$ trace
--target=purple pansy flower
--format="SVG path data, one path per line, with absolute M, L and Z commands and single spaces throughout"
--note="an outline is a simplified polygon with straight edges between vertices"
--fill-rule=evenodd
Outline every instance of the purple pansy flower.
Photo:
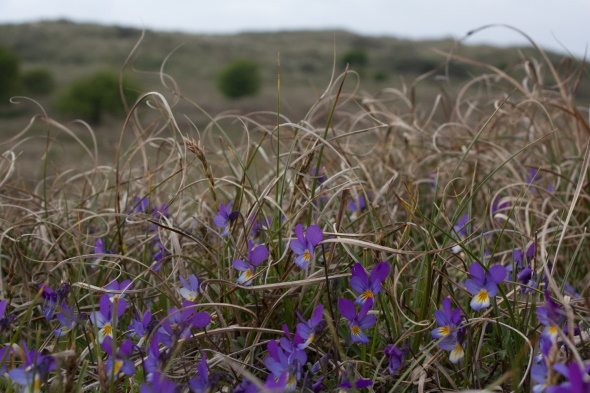
M 271 227 L 272 223 L 272 219 L 264 219 L 260 219 L 254 220 L 250 234 L 250 238 L 254 244 L 259 244 L 261 240 L 261 236 L 264 231 Z
M 6 315 L 5 316 L 7 305 L 8 305 L 8 301 L 4 299 L 0 301 L 0 333 L 6 330 L 12 323 L 16 317 L 16 315 L 11 313 Z
M 350 365 L 342 375 L 342 380 L 338 387 L 344 389 L 361 389 L 372 385 L 374 383 L 370 380 L 360 378 L 358 379 L 351 379 L 355 374 L 354 368 Z
M 284 351 L 274 340 L 270 340 L 267 347 L 269 355 L 264 361 L 265 364 L 270 373 L 267 380 L 268 387 L 275 388 L 281 387 L 286 391 L 291 391 L 295 390 L 297 381 L 301 376 L 301 368 L 307 361 L 307 356 L 303 350 L 296 349 L 292 352 Z
M 364 304 L 369 299 L 373 299 L 381 291 L 382 287 L 381 283 L 386 279 L 390 271 L 390 265 L 386 262 L 381 262 L 375 266 L 369 277 L 363 266 L 359 263 L 357 263 L 351 268 L 352 276 L 350 282 L 352 289 L 361 294 L 354 300 L 358 304 Z
M 541 179 L 543 177 L 542 176 L 536 168 L 529 168 L 528 173 L 528 175 L 526 179 L 526 183 L 531 184 Z
M 121 293 L 106 293 L 112 303 L 117 303 L 125 297 L 125 291 L 129 290 L 132 286 L 130 280 L 125 280 L 120 283 L 116 280 L 112 280 L 104 289 L 116 291 L 121 291 Z
M 467 226 L 470 220 L 469 215 L 464 213 L 458 220 L 456 225 L 453 226 L 453 230 L 452 234 L 454 239 L 459 241 L 466 237 L 468 234 Z M 461 249 L 461 245 L 456 245 L 451 249 L 453 253 L 458 253 Z M 458 236 L 458 239 L 455 237 Z
M 566 334 L 569 329 L 564 309 L 561 305 L 552 299 L 548 290 L 545 290 L 545 296 L 546 302 L 544 306 L 538 307 L 536 312 L 539 320 L 546 327 L 541 335 L 550 337 L 552 340 L 556 340 L 559 328 L 561 328 Z M 574 335 L 580 334 L 579 328 L 574 327 L 573 331 Z
M 153 259 L 155 263 L 153 265 L 152 270 L 156 272 L 161 268 L 162 264 L 162 260 L 167 257 L 168 253 L 165 247 L 162 243 L 158 241 L 157 246 L 159 250 L 155 255 L 154 253 Z
M 298 311 L 296 313 L 299 318 L 303 322 L 296 324 L 296 333 L 305 341 L 298 344 L 298 349 L 303 349 L 309 346 L 315 339 L 320 332 L 324 329 L 325 325 L 322 314 L 324 306 L 319 304 L 314 310 L 311 319 L 306 321 Z
M 41 296 L 44 300 L 43 307 L 43 312 L 45 316 L 48 321 L 52 318 L 55 312 L 57 305 L 61 304 L 64 299 L 66 298 L 69 291 L 69 284 L 64 282 L 59 285 L 57 291 L 53 291 L 49 286 L 43 283 L 38 286 L 42 291 Z
M 362 212 L 366 207 L 366 203 L 363 195 L 359 195 L 357 200 L 353 200 L 355 199 L 350 200 L 348 204 L 348 207 L 351 212 L 350 220 L 355 220 L 359 217 Z
M 166 346 L 171 347 L 180 339 L 186 339 L 191 336 L 191 328 L 201 328 L 207 326 L 210 322 L 210 315 L 206 312 L 195 312 L 194 305 L 195 304 L 186 300 L 182 304 L 183 308 L 179 310 L 174 307 L 169 310 L 167 319 L 163 321 L 161 326 L 158 331 L 159 340 Z
M 195 302 L 200 293 L 200 284 L 197 277 L 193 274 L 188 276 L 188 281 L 181 276 L 179 278 L 183 286 L 179 290 L 180 295 L 185 299 L 191 302 Z
M 178 391 L 178 387 L 175 382 L 170 380 L 163 374 L 157 372 L 152 375 L 152 379 L 151 383 L 143 383 L 140 388 L 140 393 L 174 393 Z
M 149 204 L 149 200 L 147 196 L 143 198 L 137 197 L 135 197 L 135 204 L 133 209 L 132 212 L 140 213 L 144 213 L 147 212 Z
M 492 202 L 491 208 L 492 216 L 494 217 L 499 213 L 504 213 L 505 210 L 508 209 L 509 205 L 508 201 L 504 201 L 503 203 L 499 197 L 495 197 Z M 501 221 L 501 219 L 499 218 L 495 218 L 499 221 Z
M 257 393 L 259 390 L 257 386 L 248 380 L 247 379 L 243 379 L 241 384 L 235 388 L 234 393 Z
M 544 391 L 547 393 L 586 393 L 590 392 L 590 379 L 588 375 L 590 371 L 590 364 L 586 364 L 581 368 L 577 362 L 572 362 L 567 365 L 563 364 L 557 364 L 553 365 L 553 369 L 563 375 L 568 380 L 557 386 L 550 386 Z
M 113 333 L 112 331 L 117 322 L 118 318 L 125 312 L 126 306 L 126 302 L 124 299 L 120 299 L 117 303 L 111 303 L 108 295 L 104 294 L 100 300 L 99 309 L 98 313 L 96 310 L 91 313 L 90 318 L 91 322 L 99 329 L 98 332 L 99 342 L 102 343 L 107 336 L 112 338 Z M 114 313 L 116 307 L 116 315 Z
M 147 371 L 146 380 L 149 382 L 156 381 L 155 377 L 163 372 L 171 355 L 171 349 L 167 348 L 160 349 L 159 344 L 159 340 L 158 335 L 155 335 L 147 349 L 147 356 L 144 361 L 144 366 L 146 373 Z
M 239 215 L 239 211 L 232 211 L 231 208 L 233 201 L 231 201 L 226 205 L 220 203 L 220 208 L 218 214 L 214 219 L 216 226 L 223 230 L 220 236 L 228 236 L 231 224 L 236 221 Z
M 311 168 L 310 172 L 312 176 L 316 177 L 317 179 L 318 184 L 323 184 L 327 179 L 325 175 L 325 169 L 326 168 L 322 167 L 317 171 L 317 176 L 316 173 L 316 168 Z
M 142 316 L 138 315 L 137 319 L 133 319 L 131 324 L 128 327 L 130 331 L 127 336 L 133 337 L 134 336 L 139 338 L 137 346 L 141 347 L 144 342 L 153 329 L 156 321 L 152 321 L 152 313 L 147 309 Z
M 437 323 L 439 327 L 431 331 L 431 336 L 435 339 L 449 336 L 455 329 L 459 327 L 462 319 L 460 307 L 453 310 L 451 310 L 451 299 L 447 297 L 442 302 L 443 309 L 434 311 L 434 315 Z
M 133 350 L 133 345 L 130 340 L 126 340 L 118 349 L 117 353 L 113 353 L 112 338 L 107 336 L 102 343 L 102 348 L 109 356 L 106 362 L 106 368 L 107 376 L 111 376 L 117 377 L 120 371 L 121 372 L 126 375 L 133 375 L 135 371 L 135 364 L 130 360 Z
M 356 312 L 356 308 L 354 302 L 345 298 L 340 298 L 338 304 L 340 313 L 347 319 L 350 321 L 349 325 L 352 340 L 364 344 L 368 343 L 370 341 L 363 331 L 365 329 L 372 327 L 376 322 L 376 317 L 373 315 L 367 315 L 368 311 L 373 307 L 373 299 L 371 298 L 367 299 L 363 304 L 358 314 Z
M 260 245 L 254 248 L 253 247 L 253 242 L 249 240 L 247 243 L 248 251 L 248 256 L 246 261 L 239 259 L 232 261 L 232 264 L 235 269 L 242 272 L 240 276 L 236 279 L 238 284 L 247 286 L 251 284 L 255 268 L 268 258 L 269 253 L 268 248 L 264 245 Z
M 315 225 L 311 225 L 304 235 L 302 225 L 298 224 L 295 228 L 295 232 L 297 239 L 292 240 L 290 243 L 290 247 L 297 256 L 294 263 L 302 269 L 305 270 L 315 254 L 314 249 L 323 239 L 323 233 L 319 226 Z
M 203 356 L 197 367 L 198 371 L 196 375 L 189 381 L 189 385 L 192 392 L 197 393 L 208 393 L 213 391 L 218 382 L 218 379 L 216 375 L 210 377 L 207 366 L 207 361 L 206 356 Z
M 459 362 L 465 355 L 464 347 L 465 345 L 465 340 L 466 330 L 464 327 L 458 329 L 447 336 L 438 344 L 440 348 L 446 351 L 450 351 L 449 357 L 449 361 L 455 364 Z
M 54 331 L 57 337 L 65 336 L 67 334 L 73 329 L 75 325 L 79 322 L 80 318 L 75 317 L 73 307 L 68 307 L 66 303 L 62 302 L 61 308 L 61 312 L 56 314 L 56 319 L 60 322 L 60 327 Z
M 23 392 L 32 392 L 36 393 L 41 391 L 41 386 L 47 379 L 50 372 L 56 368 L 56 362 L 52 356 L 44 356 L 34 349 L 29 351 L 25 343 L 23 342 L 22 346 L 25 357 L 23 366 L 9 370 L 9 376 L 12 381 L 23 386 Z
M 465 283 L 467 290 L 474 296 L 469 305 L 476 311 L 490 306 L 490 298 L 495 297 L 498 291 L 497 285 L 505 279 L 507 272 L 503 266 L 499 265 L 495 265 L 489 268 L 487 274 L 478 262 L 475 262 L 470 265 L 469 269 L 472 279 L 468 279 Z
M 399 348 L 395 345 L 392 344 L 384 349 L 384 353 L 389 360 L 388 367 L 388 371 L 390 375 L 395 375 L 403 363 L 405 359 L 405 353 Z

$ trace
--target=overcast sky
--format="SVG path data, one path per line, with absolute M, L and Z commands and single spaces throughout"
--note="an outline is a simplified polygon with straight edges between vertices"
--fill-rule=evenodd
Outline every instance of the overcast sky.
M 142 27 L 157 30 L 169 30 L 202 33 L 232 33 L 246 31 L 266 31 L 302 29 L 327 29 L 338 28 L 369 35 L 385 35 L 416 39 L 453 37 L 457 39 L 462 38 L 470 31 L 487 24 L 509 24 L 525 32 L 544 48 L 565 51 L 564 47 L 578 56 L 583 56 L 590 41 L 590 0 L 338 0 L 171 0 L 165 1 L 131 0 L 0 0 L 0 23 L 15 23 L 45 19 L 67 18 L 74 21 Z M 526 40 L 514 31 L 496 26 L 467 38 L 466 43 L 484 42 L 499 45 L 522 44 Z

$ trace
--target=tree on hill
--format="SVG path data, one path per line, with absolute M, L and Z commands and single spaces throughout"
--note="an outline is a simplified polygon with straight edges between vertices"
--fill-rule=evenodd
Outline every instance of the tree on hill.
M 261 80 L 259 66 L 256 62 L 246 59 L 239 59 L 232 62 L 220 71 L 218 75 L 217 83 L 218 87 L 222 94 L 231 99 L 254 95 L 260 90 L 261 84 Z
M 53 76 L 50 71 L 44 68 L 35 68 L 23 73 L 22 78 L 22 82 L 27 93 L 43 95 L 51 93 L 55 87 L 55 81 Z
M 95 73 L 81 78 L 73 82 L 59 97 L 57 103 L 57 109 L 63 113 L 70 114 L 84 118 L 95 124 L 100 123 L 104 114 L 119 115 L 124 114 L 124 109 L 119 90 L 119 75 L 111 71 L 99 71 Z M 123 89 L 127 102 L 131 103 L 135 101 L 139 95 L 139 88 L 132 82 L 125 80 L 123 83 Z
M 19 71 L 20 59 L 18 55 L 6 48 L 0 46 L 0 105 L 8 103 L 9 98 L 17 93 L 19 88 Z

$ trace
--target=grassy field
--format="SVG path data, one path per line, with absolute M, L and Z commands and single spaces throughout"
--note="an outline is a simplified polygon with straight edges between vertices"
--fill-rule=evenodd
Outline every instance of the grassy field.
M 39 129 L 19 134 L 17 127 L 4 136 L 0 176 L 1 255 L 0 306 L 0 387 L 1 391 L 108 392 L 427 392 L 474 390 L 529 392 L 589 392 L 588 303 L 589 138 L 588 111 L 577 91 L 588 79 L 578 63 L 557 62 L 536 51 L 503 72 L 493 58 L 470 76 L 458 76 L 451 86 L 441 77 L 431 77 L 439 93 L 423 98 L 412 89 L 423 82 L 409 78 L 405 87 L 394 85 L 371 92 L 372 82 L 356 84 L 355 73 L 338 71 L 330 83 L 331 55 L 325 54 L 328 67 L 318 63 L 318 81 L 300 86 L 293 80 L 282 85 L 280 106 L 269 75 L 267 101 L 223 103 L 196 88 L 190 97 L 198 105 L 211 104 L 211 118 L 191 127 L 196 106 L 154 85 L 147 103 L 129 114 L 125 128 L 112 122 L 110 131 L 37 117 Z M 172 56 L 169 73 L 180 75 L 195 62 L 207 63 L 206 47 L 212 63 L 219 44 L 245 51 L 235 37 L 201 37 Z M 178 35 L 147 35 L 135 68 L 157 70 L 160 63 L 148 65 L 150 40 L 161 40 L 174 48 Z M 311 33 L 285 33 L 237 36 L 264 49 L 263 39 L 274 40 L 278 51 L 284 37 Z M 36 178 L 22 168 L 21 150 L 34 154 L 41 170 Z M 311 96 L 307 107 L 290 112 L 289 93 Z M 136 30 L 110 28 L 102 30 L 134 43 Z M 317 60 L 321 56 L 295 56 L 287 50 L 280 64 Z M 274 53 L 257 57 L 273 73 Z M 316 47 L 332 48 L 333 34 L 328 32 Z M 108 61 L 97 45 L 94 62 Z M 199 41 L 203 46 L 199 57 L 189 51 Z M 339 32 L 351 44 L 362 38 Z M 195 86 L 178 78 L 181 90 Z M 108 151 L 100 140 L 109 137 L 112 142 Z M 281 80 L 290 80 L 287 65 Z

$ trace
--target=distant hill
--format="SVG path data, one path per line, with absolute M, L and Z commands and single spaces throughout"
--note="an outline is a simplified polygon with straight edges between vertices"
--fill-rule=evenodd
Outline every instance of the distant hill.
M 432 48 L 447 52 L 453 50 L 453 40 L 425 41 L 412 41 L 386 37 L 361 36 L 344 31 L 296 31 L 265 33 L 245 33 L 233 35 L 197 35 L 178 33 L 146 31 L 145 36 L 127 71 L 147 90 L 164 91 L 158 74 L 163 63 L 167 59 L 164 71 L 175 79 L 183 94 L 214 115 L 229 108 L 247 111 L 276 109 L 277 56 L 280 52 L 282 99 L 284 112 L 297 120 L 322 93 L 329 81 L 335 60 L 337 74 L 343 70 L 342 57 L 351 50 L 360 50 L 367 55 L 366 65 L 350 65 L 361 77 L 361 89 L 373 94 L 388 86 L 400 87 L 403 81 L 410 83 L 418 76 L 444 63 L 445 57 Z M 143 32 L 137 29 L 124 27 L 74 23 L 66 21 L 52 21 L 12 25 L 0 25 L 0 45 L 10 48 L 21 56 L 23 69 L 42 66 L 53 72 L 59 86 L 65 86 L 75 78 L 98 69 L 108 68 L 119 70 Z M 220 68 L 233 59 L 244 57 L 254 59 L 262 66 L 264 87 L 258 97 L 233 101 L 223 98 L 216 88 L 215 78 Z M 524 57 L 531 56 L 539 57 L 532 48 L 499 48 L 488 46 L 463 46 L 455 49 L 455 53 L 508 71 Z M 459 83 L 484 72 L 484 68 L 453 61 L 448 68 L 439 70 L 438 75 L 446 74 Z M 549 52 L 550 61 L 558 64 L 562 56 Z M 424 94 L 431 94 L 434 88 L 424 87 Z M 424 85 L 434 86 L 434 78 L 430 78 Z M 196 111 L 191 106 L 181 107 L 186 110 Z

